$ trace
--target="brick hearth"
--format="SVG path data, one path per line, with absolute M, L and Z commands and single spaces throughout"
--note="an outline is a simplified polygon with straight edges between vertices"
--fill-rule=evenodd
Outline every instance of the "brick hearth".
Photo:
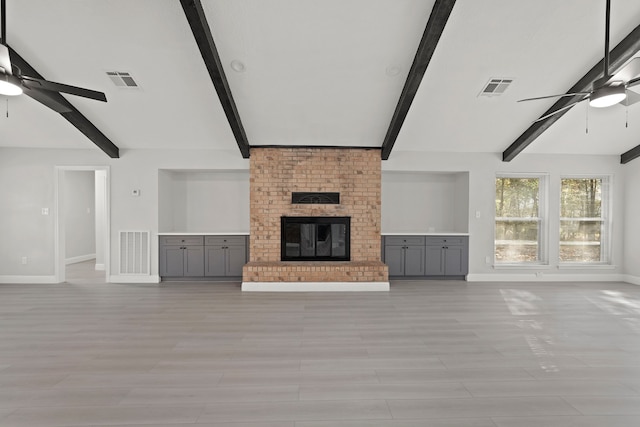
M 388 282 L 388 268 L 381 260 L 381 153 L 376 149 L 295 148 L 252 148 L 250 159 L 250 261 L 243 269 L 243 282 Z M 351 262 L 280 262 L 280 216 L 351 216 Z M 291 192 L 340 192 L 340 205 L 321 204 L 311 205 L 291 203 Z

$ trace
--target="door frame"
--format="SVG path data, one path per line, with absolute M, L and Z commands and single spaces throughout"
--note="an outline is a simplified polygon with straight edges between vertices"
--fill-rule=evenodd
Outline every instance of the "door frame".
M 64 210 L 65 206 L 65 175 L 67 171 L 104 171 L 106 176 L 106 182 L 104 206 L 105 211 L 103 216 L 105 221 L 104 228 L 105 237 L 104 244 L 105 281 L 109 283 L 110 273 L 110 246 L 111 237 L 110 226 L 111 222 L 110 209 L 110 166 L 56 166 L 54 178 L 55 217 L 54 242 L 54 275 L 57 283 L 65 282 L 66 278 L 66 272 L 65 253 L 66 245 L 65 232 L 66 230 Z

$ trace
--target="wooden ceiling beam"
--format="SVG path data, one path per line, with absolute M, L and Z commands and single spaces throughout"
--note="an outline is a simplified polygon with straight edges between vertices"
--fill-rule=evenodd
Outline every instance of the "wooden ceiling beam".
M 455 4 L 455 0 L 436 0 L 425 29 L 400 97 L 384 140 L 382 146 L 382 159 L 387 160 L 395 143 L 424 75 Z
M 544 113 L 539 117 L 543 117 L 565 108 L 565 110 L 552 115 L 545 119 L 535 122 L 518 137 L 503 153 L 503 161 L 508 162 L 512 160 L 567 112 L 573 107 L 567 108 L 570 104 L 580 99 L 582 96 L 567 96 L 561 98 L 555 103 Z M 637 26 L 634 30 L 625 37 L 610 53 L 610 74 L 614 74 L 619 69 L 640 50 L 640 26 Z M 574 85 L 565 93 L 570 93 L 591 91 L 593 83 L 604 75 L 604 62 L 604 58 L 595 65 Z
M 621 164 L 625 164 L 639 157 L 640 157 L 640 145 L 637 145 L 637 146 L 629 150 L 621 155 L 621 161 L 620 159 Z
M 250 154 L 250 146 L 226 77 L 215 43 L 200 0 L 180 0 L 182 7 L 216 91 L 243 158 L 249 158 Z
M 119 148 L 108 138 L 88 119 L 79 111 L 65 98 L 60 93 L 52 91 L 47 91 L 47 97 L 60 104 L 68 108 L 69 111 L 58 113 L 63 117 L 81 132 L 99 148 L 112 158 L 119 158 Z M 42 76 L 36 70 L 13 49 L 8 45 L 12 64 L 18 67 L 23 75 L 40 79 L 47 80 Z

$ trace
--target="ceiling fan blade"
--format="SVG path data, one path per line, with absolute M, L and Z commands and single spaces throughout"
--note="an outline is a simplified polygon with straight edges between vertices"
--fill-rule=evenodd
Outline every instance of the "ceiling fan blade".
M 23 86 L 24 93 L 33 99 L 37 101 L 51 109 L 59 113 L 64 113 L 72 111 L 70 108 L 52 98 L 45 92 L 40 91 L 37 89 L 32 89 L 28 87 Z
M 640 77 L 636 78 L 635 78 L 629 81 L 628 82 L 626 86 L 627 88 L 640 84 Z
M 608 82 L 617 81 L 627 82 L 640 76 L 640 57 L 634 58 L 625 66 L 608 80 Z
M 570 108 L 583 101 L 589 98 L 586 97 L 582 99 L 566 106 L 555 111 L 551 113 L 541 117 L 534 121 L 534 123 L 540 121 L 544 120 L 552 116 Z
M 92 99 L 104 102 L 107 102 L 106 95 L 102 92 L 68 85 L 35 78 L 32 77 L 22 76 L 23 84 L 30 88 L 66 93 L 78 96 Z
M 538 97 L 522 99 L 517 101 L 518 102 L 522 102 L 527 101 L 544 99 L 562 97 L 571 96 L 584 95 L 588 95 L 591 93 L 589 92 L 577 92 L 575 93 L 569 93 L 563 94 L 553 95 Z
M 0 68 L 4 75 L 12 75 L 12 70 L 10 58 L 9 53 L 8 47 L 0 43 Z

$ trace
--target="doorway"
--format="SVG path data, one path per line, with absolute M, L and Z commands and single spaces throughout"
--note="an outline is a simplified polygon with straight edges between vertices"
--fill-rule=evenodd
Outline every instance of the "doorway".
M 55 267 L 55 275 L 57 283 L 80 280 L 84 282 L 108 282 L 109 276 L 110 233 L 109 202 L 109 168 L 105 166 L 61 166 L 56 168 L 55 190 L 56 194 Z

